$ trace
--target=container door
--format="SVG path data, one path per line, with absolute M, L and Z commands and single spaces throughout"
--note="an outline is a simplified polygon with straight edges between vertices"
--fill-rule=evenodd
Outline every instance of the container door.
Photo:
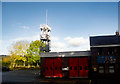
M 79 65 L 79 77 L 83 77 L 84 75 L 83 69 L 83 65 Z
M 84 77 L 88 77 L 88 65 L 86 65 L 88 64 L 84 65 Z
M 83 65 L 84 69 L 83 67 L 84 72 L 84 76 L 82 77 L 88 77 L 88 57 L 84 57 L 83 60 L 84 60 L 83 64 L 84 63 Z
M 53 58 L 45 58 L 45 77 L 53 77 Z
M 62 77 L 62 58 L 54 58 L 54 77 Z
M 88 57 L 84 57 L 83 60 L 84 60 L 83 64 L 87 64 L 88 66 Z
M 69 77 L 78 77 L 78 58 L 69 58 Z
M 79 77 L 83 77 L 84 75 L 84 71 L 83 66 L 84 68 L 83 63 L 84 61 L 82 57 L 80 58 L 79 59 Z

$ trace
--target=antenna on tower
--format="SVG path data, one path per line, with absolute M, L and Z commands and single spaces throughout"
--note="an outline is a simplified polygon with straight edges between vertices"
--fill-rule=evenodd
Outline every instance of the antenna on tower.
M 46 26 L 47 24 L 47 8 L 46 10 Z
M 45 44 L 45 47 L 42 46 L 40 47 L 41 51 L 49 52 L 50 50 L 50 40 L 51 42 L 50 38 L 50 34 L 49 34 L 51 30 L 51 27 L 47 25 L 47 9 L 46 12 L 46 24 L 44 25 L 40 25 L 41 33 L 40 37 L 40 41 Z
M 118 31 L 120 34 L 120 0 L 118 3 Z

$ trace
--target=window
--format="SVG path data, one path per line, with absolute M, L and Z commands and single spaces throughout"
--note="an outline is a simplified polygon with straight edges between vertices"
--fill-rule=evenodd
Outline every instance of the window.
M 56 65 L 55 70 L 57 70 L 57 66 Z
M 99 66 L 99 73 L 104 73 L 104 66 Z
M 71 65 L 70 70 L 72 70 L 72 66 Z
M 114 70 L 114 66 L 109 66 L 109 73 L 114 73 L 115 71 Z
M 62 67 L 59 67 L 60 70 L 62 70 Z
M 77 66 L 75 66 L 75 70 L 77 70 Z
M 88 68 L 89 67 L 85 66 L 85 70 L 88 70 Z
M 45 69 L 48 70 L 48 67 Z
M 98 51 L 98 55 L 102 55 L 102 48 L 99 48 Z
M 52 70 L 52 67 L 49 68 Z
M 80 66 L 80 70 L 82 70 L 82 66 Z
M 114 48 L 109 48 L 108 50 L 108 54 L 111 55 L 115 54 L 114 53 Z

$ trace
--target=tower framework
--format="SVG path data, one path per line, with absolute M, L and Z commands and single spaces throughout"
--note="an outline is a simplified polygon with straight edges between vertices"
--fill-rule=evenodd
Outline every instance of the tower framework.
M 50 35 L 49 34 L 51 30 L 51 27 L 46 24 L 44 25 L 40 25 L 41 32 L 40 39 L 45 45 L 45 47 L 40 46 L 42 47 L 41 48 L 40 47 L 41 51 L 49 52 L 50 50 Z

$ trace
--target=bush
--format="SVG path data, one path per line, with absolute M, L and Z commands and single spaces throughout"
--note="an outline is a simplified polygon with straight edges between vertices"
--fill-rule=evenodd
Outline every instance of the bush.
M 2 67 L 9 67 L 10 65 L 10 63 L 8 63 L 2 62 Z

